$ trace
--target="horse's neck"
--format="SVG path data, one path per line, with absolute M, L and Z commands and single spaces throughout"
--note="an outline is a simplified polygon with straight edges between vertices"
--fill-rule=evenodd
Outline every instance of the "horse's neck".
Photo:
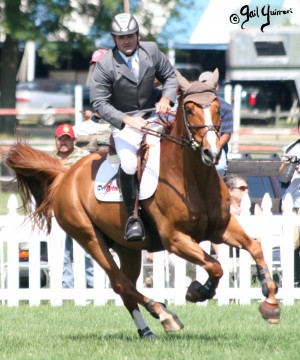
M 200 183 L 206 182 L 211 173 L 212 169 L 203 163 L 200 150 L 195 151 L 189 148 L 185 148 L 177 144 L 167 141 L 162 145 L 161 167 L 161 171 L 172 177 L 176 174 L 179 182 L 181 181 L 185 182 L 194 180 Z M 173 171 L 169 171 L 170 168 Z

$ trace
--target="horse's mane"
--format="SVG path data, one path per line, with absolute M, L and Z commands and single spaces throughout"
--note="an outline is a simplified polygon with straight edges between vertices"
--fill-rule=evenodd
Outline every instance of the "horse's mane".
M 4 158 L 4 164 L 14 171 L 18 186 L 18 190 L 21 198 L 22 204 L 21 208 L 29 217 L 33 222 L 33 226 L 37 226 L 42 229 L 46 226 L 49 233 L 51 229 L 52 205 L 54 192 L 59 182 L 59 180 L 66 170 L 59 159 L 39 150 L 31 148 L 26 141 L 21 139 L 14 144 Z

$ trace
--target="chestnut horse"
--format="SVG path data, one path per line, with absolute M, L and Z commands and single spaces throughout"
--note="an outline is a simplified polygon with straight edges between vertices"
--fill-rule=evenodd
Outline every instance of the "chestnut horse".
M 93 185 L 97 170 L 106 157 L 108 150 L 101 150 L 83 158 L 68 170 L 64 170 L 59 160 L 38 150 L 32 148 L 22 141 L 18 141 L 11 148 L 5 160 L 6 165 L 15 171 L 19 189 L 25 208 L 32 209 L 30 202 L 33 194 L 36 208 L 31 215 L 36 224 L 44 223 L 50 231 L 52 210 L 61 227 L 81 245 L 106 272 L 109 277 L 113 290 L 120 295 L 125 306 L 131 315 L 141 338 L 155 337 L 147 325 L 139 309 L 139 305 L 144 306 L 152 316 L 160 320 L 166 332 L 181 330 L 183 325 L 176 315 L 170 311 L 162 304 L 146 297 L 136 290 L 136 283 L 140 273 L 142 249 L 153 251 L 165 249 L 190 262 L 203 267 L 208 272 L 208 279 L 204 285 L 194 281 L 187 290 L 186 299 L 192 302 L 200 302 L 213 298 L 220 279 L 223 273 L 220 263 L 203 250 L 198 244 L 205 239 L 217 244 L 223 243 L 247 250 L 256 262 L 263 293 L 266 298 L 259 309 L 263 317 L 273 324 L 279 321 L 280 309 L 275 295 L 277 288 L 272 279 L 263 255 L 260 243 L 249 237 L 230 213 L 230 199 L 227 187 L 215 169 L 220 153 L 220 146 L 218 132 L 220 126 L 219 101 L 211 85 L 197 81 L 190 84 L 181 97 L 173 126 L 169 132 L 161 135 L 160 175 L 156 192 L 149 198 L 140 202 L 142 214 L 146 229 L 146 239 L 142 242 L 125 242 L 123 235 L 127 214 L 124 203 L 102 202 L 96 199 Z M 110 247 L 118 254 L 120 261 L 120 269 L 109 251 Z M 161 247 L 154 244 L 154 238 L 160 238 Z

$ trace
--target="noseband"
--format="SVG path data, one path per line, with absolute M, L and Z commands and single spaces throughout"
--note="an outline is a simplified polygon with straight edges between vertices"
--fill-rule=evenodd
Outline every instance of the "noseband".
M 191 86 L 183 95 L 183 106 L 182 104 L 184 126 L 187 134 L 190 147 L 194 150 L 200 149 L 204 138 L 209 131 L 214 131 L 219 138 L 218 130 L 219 126 L 214 124 L 208 125 L 192 125 L 188 123 L 187 117 L 187 113 L 188 109 L 186 109 L 185 104 L 189 102 L 192 102 L 201 107 L 202 109 L 209 108 L 214 100 L 217 98 L 215 91 L 205 83 L 199 82 L 194 82 Z M 200 135 L 201 139 L 201 143 L 197 143 L 193 137 L 191 129 L 192 130 L 206 129 L 204 134 Z

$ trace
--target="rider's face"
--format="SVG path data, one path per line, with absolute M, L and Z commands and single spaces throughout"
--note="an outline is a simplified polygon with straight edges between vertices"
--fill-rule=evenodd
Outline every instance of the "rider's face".
M 133 54 L 137 47 L 138 39 L 138 35 L 136 32 L 135 34 L 125 35 L 117 36 L 119 35 L 113 36 L 113 38 L 118 49 L 120 51 L 125 55 L 127 56 L 131 56 Z

